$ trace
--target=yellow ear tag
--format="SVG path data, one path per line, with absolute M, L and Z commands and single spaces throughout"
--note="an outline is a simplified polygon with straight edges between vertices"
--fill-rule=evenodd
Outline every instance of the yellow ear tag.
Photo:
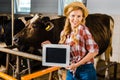
M 49 25 L 45 28 L 46 31 L 50 31 L 49 30 L 51 26 Z

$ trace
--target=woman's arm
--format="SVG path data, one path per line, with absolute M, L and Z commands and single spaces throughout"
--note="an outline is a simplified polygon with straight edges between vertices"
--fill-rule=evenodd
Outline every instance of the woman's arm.
M 76 63 L 74 63 L 68 66 L 66 69 L 73 70 L 74 70 L 81 65 L 83 65 L 89 61 L 93 58 L 99 53 L 97 52 L 93 52 L 95 53 L 88 53 L 83 59 Z
M 89 53 L 81 60 L 77 63 L 74 65 L 77 67 L 86 63 L 96 56 L 98 53 L 99 52 L 95 52 L 93 53 Z

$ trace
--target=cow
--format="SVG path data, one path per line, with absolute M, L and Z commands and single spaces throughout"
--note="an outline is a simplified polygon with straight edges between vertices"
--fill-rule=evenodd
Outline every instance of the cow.
M 31 42 L 27 42 L 26 40 L 26 42 L 22 44 L 20 42 L 21 46 L 20 47 L 16 45 L 15 44 L 11 46 L 12 42 L 11 44 L 12 40 L 11 33 L 11 21 L 8 21 L 10 22 L 4 25 L 6 26 L 3 26 L 4 32 L 4 36 L 5 42 L 7 46 L 7 48 L 11 48 L 9 49 L 16 48 L 17 47 L 19 51 L 27 52 L 32 53 L 40 54 L 38 50 L 37 51 L 38 48 L 38 46 L 35 46 L 37 45 Z M 48 27 L 46 30 L 50 29 L 54 26 L 48 21 L 50 21 L 49 17 L 45 17 L 41 19 L 40 17 L 41 20 L 36 23 L 34 24 L 36 25 L 32 25 L 32 26 L 37 28 L 41 33 L 41 34 L 36 35 L 38 36 L 44 37 L 43 39 L 44 40 L 41 40 L 42 41 L 43 41 L 45 40 L 50 38 L 48 36 L 53 36 L 50 34 L 52 33 L 48 31 L 46 34 L 45 28 L 46 27 Z M 15 30 L 14 35 L 18 32 L 23 28 L 25 28 L 23 27 L 30 25 L 27 23 L 31 23 L 33 19 L 31 21 L 27 20 L 29 21 L 23 19 L 23 17 L 21 21 L 21 19 L 22 18 L 18 19 L 15 19 L 14 22 L 14 32 Z M 0 61 L 0 65 L 5 65 L 3 66 L 7 65 L 5 63 L 6 59 L 6 55 L 4 52 L 4 55 L 1 51 Z M 11 61 L 9 61 L 14 63 L 12 63 L 13 65 L 16 64 L 15 61 L 13 61 L 15 59 L 10 59 Z M 39 42 L 41 41 L 39 40 L 41 39 L 36 40 L 38 39 L 36 39 L 35 43 L 36 41 L 36 43 Z M 35 49 L 36 47 L 37 49 L 33 50 L 32 47 L 33 45 Z M 47 25 L 52 25 L 50 27 Z M 30 40 L 33 41 L 35 40 L 35 39 L 32 39 L 34 40 Z M 42 33 L 45 33 L 44 35 Z M 27 31 L 26 29 L 25 31 Z M 3 61 L 4 59 L 4 63 Z M 25 23 L 27 24 L 24 24 Z M 44 36 L 45 36 L 47 37 L 45 37 Z M 31 45 L 28 45 L 29 44 Z
M 96 59 L 95 57 L 95 62 L 94 64 L 96 69 L 97 63 L 98 61 L 100 56 L 98 56 L 104 53 L 105 63 L 105 65 L 109 66 L 110 64 L 110 56 L 112 56 L 112 39 L 114 24 L 114 20 L 111 16 L 104 14 L 92 14 L 86 18 L 86 24 L 88 28 L 89 26 L 90 31 L 92 34 L 99 47 L 99 54 L 98 54 Z M 109 70 L 109 68 L 106 68 L 105 73 L 105 77 L 106 79 L 110 79 Z
M 12 48 L 14 47 L 10 45 L 12 45 L 12 21 L 10 17 L 11 16 L 0 16 L 0 43 L 5 43 L 5 46 L 2 47 Z M 19 18 L 15 18 L 14 21 L 14 32 L 13 30 L 14 34 L 14 35 L 20 31 L 25 27 L 25 25 L 24 18 L 26 22 L 27 21 L 31 19 L 33 17 L 21 17 Z M 3 64 L 5 66 L 6 65 L 5 60 L 6 62 L 6 54 L 4 52 L 0 52 L 0 68 Z M 1 72 L 1 68 L 0 70 Z
M 63 29 L 65 17 L 62 17 L 54 20 L 50 20 L 50 18 L 46 16 L 47 17 L 39 18 L 33 22 L 32 23 L 28 22 L 30 23 L 21 31 L 17 34 L 15 35 L 13 41 L 14 39 L 14 44 L 19 47 L 17 48 L 21 51 L 24 51 L 23 49 L 27 47 L 29 47 L 29 48 L 27 48 L 28 50 L 25 51 L 30 51 L 29 50 L 29 49 L 30 48 L 33 47 L 31 48 L 37 49 L 41 49 L 42 47 L 41 48 L 41 43 L 46 40 L 50 40 L 51 42 L 56 44 L 57 43 L 58 43 L 61 30 Z M 59 27 L 59 23 L 61 23 L 61 27 Z M 47 30 L 48 27 L 50 27 L 50 30 Z M 26 33 L 30 34 L 31 35 L 23 34 Z M 32 18 L 31 22 L 33 20 Z M 19 35 L 19 39 L 18 37 Z M 54 35 L 55 34 L 57 35 Z M 27 36 L 24 36 L 25 35 Z M 32 37 L 33 36 L 35 37 Z
M 5 42 L 7 46 L 12 45 L 12 22 L 11 18 L 8 18 L 8 16 L 1 16 L 0 18 L 2 18 L 0 24 L 0 40 L 1 42 Z M 14 31 L 13 29 L 14 35 L 20 31 L 25 27 L 25 22 L 23 21 L 25 18 L 26 21 L 32 18 L 33 17 L 24 17 L 24 19 L 22 18 L 23 19 L 19 18 L 15 18 L 14 21 Z
M 38 49 L 40 48 L 41 50 L 41 42 L 42 42 L 46 40 L 50 40 L 53 44 L 59 43 L 58 42 L 60 38 L 60 33 L 62 30 L 64 26 L 65 20 L 66 18 L 64 16 L 60 16 L 59 18 L 48 20 L 45 22 L 41 22 L 41 18 L 36 18 L 36 19 L 31 21 L 31 24 L 29 21 L 29 24 L 21 31 L 14 36 L 14 42 L 18 47 L 19 45 L 19 49 L 22 50 L 22 49 L 27 47 L 28 50 L 31 46 L 34 51 L 34 49 Z M 98 56 L 102 54 L 104 52 L 106 52 L 105 55 L 108 55 L 106 58 L 108 59 L 105 61 L 109 62 L 109 55 L 111 52 L 112 54 L 112 44 L 111 46 L 112 40 L 112 34 L 114 25 L 114 21 L 112 17 L 106 14 L 97 13 L 95 14 L 89 14 L 87 18 L 86 19 L 86 25 L 89 29 L 93 36 L 99 47 L 99 52 Z M 45 24 L 49 23 L 50 25 L 50 21 L 52 23 L 54 27 L 50 30 L 46 30 L 46 27 L 49 26 Z

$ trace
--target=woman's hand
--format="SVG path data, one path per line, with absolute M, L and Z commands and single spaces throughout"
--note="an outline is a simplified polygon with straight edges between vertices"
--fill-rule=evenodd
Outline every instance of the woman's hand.
M 75 71 L 77 67 L 78 66 L 74 63 L 72 63 L 72 64 L 66 67 L 66 69 L 67 69 L 71 71 Z
M 43 42 L 42 41 L 41 46 L 43 46 L 45 44 L 50 44 L 52 43 L 48 40 L 47 40 Z

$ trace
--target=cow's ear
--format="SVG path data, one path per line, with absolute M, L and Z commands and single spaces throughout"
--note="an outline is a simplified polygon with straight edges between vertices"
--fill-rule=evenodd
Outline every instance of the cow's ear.
M 53 29 L 54 28 L 54 24 L 50 22 L 46 23 L 48 24 L 46 28 L 44 29 L 47 31 L 49 31 Z
M 25 25 L 27 22 L 27 20 L 26 22 L 25 17 L 20 17 L 17 19 L 20 19 Z

